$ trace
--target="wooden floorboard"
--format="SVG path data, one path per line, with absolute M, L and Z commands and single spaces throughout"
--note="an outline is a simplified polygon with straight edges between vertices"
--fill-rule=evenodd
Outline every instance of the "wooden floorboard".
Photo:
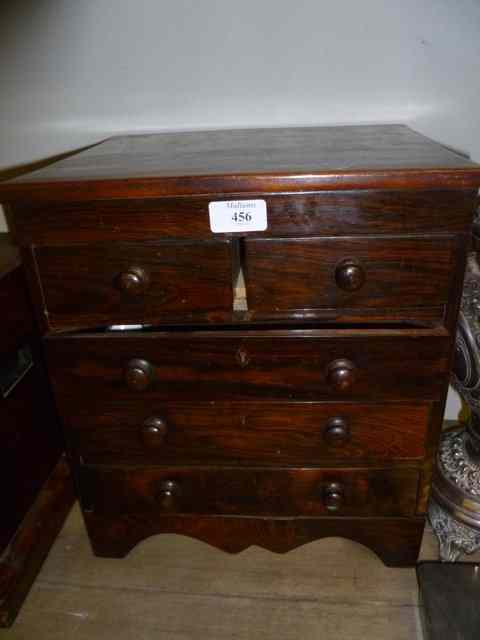
M 73 638 L 80 640 L 96 638 L 111 638 L 117 640 L 140 638 L 223 640 L 227 638 L 268 640 L 272 639 L 299 640 L 342 638 L 389 638 L 393 640 L 411 640 L 416 637 L 415 608 L 381 603 L 374 607 L 370 604 L 320 603 L 314 600 L 247 597 L 227 597 L 205 594 L 200 595 L 163 593 L 144 590 L 108 590 L 91 587 L 48 588 L 40 584 L 33 594 L 30 605 L 18 620 L 12 638 L 41 638 L 38 612 L 42 611 L 51 638 Z
M 150 538 L 139 545 L 123 560 L 95 558 L 92 554 L 79 511 L 75 506 L 56 542 L 14 626 L 3 633 L 6 639 L 67 640 L 123 639 L 200 640 L 234 639 L 283 640 L 297 639 L 346 640 L 413 640 L 421 638 L 416 577 L 414 569 L 387 569 L 370 550 L 348 540 L 330 539 L 315 542 L 281 556 L 259 548 L 251 548 L 237 555 L 225 554 L 201 542 L 180 536 L 165 535 Z M 427 530 L 422 548 L 422 559 L 438 558 L 437 545 L 432 533 Z

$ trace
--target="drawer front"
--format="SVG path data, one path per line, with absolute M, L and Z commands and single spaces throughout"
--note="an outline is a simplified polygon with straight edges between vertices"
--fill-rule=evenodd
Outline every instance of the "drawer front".
M 365 309 L 371 312 L 381 309 L 401 310 L 407 308 L 436 307 L 440 318 L 449 299 L 452 278 L 455 271 L 456 239 L 446 236 L 433 239 L 421 238 L 365 238 L 246 239 L 245 244 L 245 270 L 248 307 L 251 311 L 267 312 L 308 309 L 336 309 Z
M 447 337 L 415 332 L 409 336 L 371 335 L 338 337 L 339 332 L 291 332 L 284 335 L 267 331 L 256 337 L 234 332 L 209 333 L 201 332 L 144 333 L 137 335 L 100 334 L 53 337 L 45 339 L 50 373 L 57 395 L 57 400 L 74 410 L 87 402 L 100 403 L 109 397 L 121 402 L 138 396 L 146 407 L 151 401 L 207 401 L 261 399 L 308 400 L 370 400 L 374 401 L 419 399 L 424 402 L 443 398 L 448 372 L 450 341 Z
M 117 468 L 82 467 L 80 471 L 80 493 L 84 508 L 100 514 L 133 514 L 151 511 L 168 513 L 273 516 L 326 516 L 330 515 L 361 516 L 409 516 L 414 514 L 419 473 L 413 469 L 369 469 L 355 470 L 333 469 L 218 469 L 200 468 L 194 469 L 160 468 L 133 469 Z
M 226 240 L 198 243 L 111 243 L 103 245 L 44 247 L 37 248 L 35 254 L 50 328 L 89 327 L 117 324 L 150 324 L 181 315 L 184 321 L 197 315 L 232 309 L 232 261 L 231 244 Z
M 402 189 L 346 191 L 342 189 L 312 193 L 277 194 L 264 192 L 250 193 L 246 199 L 264 199 L 267 205 L 268 227 L 265 231 L 248 232 L 248 236 L 336 236 L 378 234 L 469 233 L 473 212 L 476 206 L 477 189 L 463 190 L 438 190 Z M 166 237 L 175 239 L 212 238 L 209 220 L 208 206 L 211 201 L 232 199 L 228 194 L 206 196 L 121 199 L 98 199 L 90 201 L 49 202 L 33 201 L 13 204 L 16 236 L 21 245 L 61 245 L 67 243 L 117 242 L 120 237 L 125 241 L 140 242 L 153 238 Z
M 87 464 L 164 464 L 179 465 L 204 463 L 253 464 L 279 465 L 286 464 L 368 463 L 373 462 L 424 458 L 431 411 L 429 404 L 295 403 L 146 403 L 133 399 L 125 402 L 104 401 L 95 408 L 87 404 L 71 412 L 67 405 L 63 418 L 71 445 Z

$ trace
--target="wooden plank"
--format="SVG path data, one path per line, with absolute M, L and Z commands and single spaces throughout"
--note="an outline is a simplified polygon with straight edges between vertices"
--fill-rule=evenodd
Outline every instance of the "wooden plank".
M 165 594 L 155 589 L 146 591 L 75 587 L 52 588 L 48 585 L 39 585 L 33 594 L 31 608 L 27 609 L 10 635 L 11 640 L 33 637 L 37 639 L 60 640 L 71 638 L 78 640 L 91 640 L 95 638 L 113 638 L 120 640 L 157 637 L 163 640 L 193 640 L 201 637 L 211 640 L 224 640 L 229 637 L 238 640 L 296 640 L 300 637 L 304 640 L 335 640 L 342 637 L 351 640 L 413 640 L 416 632 L 416 607 L 366 604 L 354 605 L 343 598 L 337 602 L 322 603 L 319 599 L 286 601 L 280 599 L 227 597 L 219 593 L 212 595 L 189 595 L 170 593 Z

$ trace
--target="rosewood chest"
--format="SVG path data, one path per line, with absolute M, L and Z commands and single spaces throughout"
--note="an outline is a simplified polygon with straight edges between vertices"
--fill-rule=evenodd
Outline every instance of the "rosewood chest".
M 470 227 L 480 181 L 480 166 L 402 125 L 201 132 L 113 138 L 38 171 L 0 186 L 0 200 L 7 204 L 10 224 L 23 251 L 40 322 L 50 374 L 69 449 L 85 521 L 95 554 L 121 557 L 145 537 L 169 531 L 192 536 L 232 552 L 257 544 L 280 553 L 324 536 L 344 536 L 369 546 L 390 566 L 415 564 L 421 540 L 433 462 L 444 410 Z

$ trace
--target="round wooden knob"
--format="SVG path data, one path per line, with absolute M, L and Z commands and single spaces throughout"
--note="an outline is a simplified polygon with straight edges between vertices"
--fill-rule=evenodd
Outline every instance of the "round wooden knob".
M 176 481 L 172 480 L 163 480 L 160 484 L 159 490 L 157 496 L 157 500 L 161 507 L 166 510 L 170 510 L 175 507 L 181 494 L 180 485 Z
M 351 388 L 356 378 L 356 367 L 349 359 L 337 359 L 330 363 L 327 368 L 327 382 L 337 390 L 340 391 L 345 391 Z
M 354 259 L 345 259 L 336 266 L 335 273 L 335 280 L 338 287 L 345 291 L 351 292 L 359 290 L 363 285 L 365 281 L 365 272 L 360 262 Z
M 145 447 L 154 448 L 160 447 L 163 443 L 168 429 L 166 421 L 158 417 L 151 417 L 145 420 L 140 429 L 140 438 Z
M 148 361 L 141 359 L 132 359 L 127 365 L 125 372 L 125 380 L 127 385 L 131 390 L 140 391 L 146 390 L 153 380 L 154 372 L 152 365 Z
M 330 482 L 324 486 L 323 491 L 323 503 L 327 510 L 332 512 L 339 510 L 344 503 L 344 490 L 343 485 L 339 482 Z
M 328 420 L 323 431 L 323 436 L 326 443 L 331 446 L 340 446 L 346 443 L 350 438 L 350 431 L 347 423 L 345 419 L 341 417 L 333 417 Z
M 147 272 L 141 267 L 132 266 L 125 271 L 119 274 L 117 278 L 117 285 L 120 290 L 125 293 L 132 296 L 137 296 L 143 294 L 147 289 L 149 285 L 149 277 Z

